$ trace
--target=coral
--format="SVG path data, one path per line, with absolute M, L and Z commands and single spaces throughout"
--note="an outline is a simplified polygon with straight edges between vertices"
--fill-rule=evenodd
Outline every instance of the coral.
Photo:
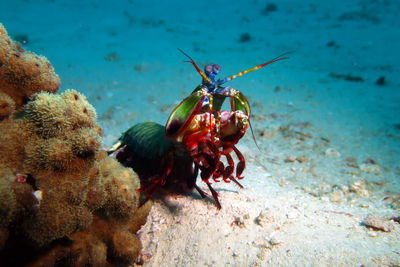
M 15 108 L 15 103 L 13 99 L 9 96 L 7 94 L 3 93 L 0 92 L 0 121 L 6 118 L 10 117 L 10 115 L 14 112 Z
M 20 44 L 12 41 L 7 34 L 6 30 L 2 24 L 0 24 L 0 88 L 12 98 L 13 98 L 18 107 L 25 103 L 35 92 L 42 91 L 55 92 L 58 90 L 60 83 L 60 79 L 54 72 L 54 70 L 50 63 L 45 57 L 36 55 L 21 48 Z
M 92 164 L 95 153 L 100 148 L 100 129 L 95 123 L 96 115 L 93 107 L 89 105 L 85 97 L 79 93 L 73 90 L 69 90 L 60 95 L 53 95 L 49 93 L 43 92 L 34 95 L 33 101 L 28 102 L 17 116 L 25 120 L 24 127 L 24 131 L 29 132 L 34 136 L 40 137 L 36 142 L 30 142 L 25 149 L 26 155 L 25 169 L 32 170 L 79 170 Z
M 141 245 L 135 233 L 144 224 L 151 204 L 138 209 L 140 184 L 137 175 L 130 169 L 124 167 L 101 150 L 101 128 L 97 125 L 95 109 L 89 104 L 85 96 L 74 90 L 67 90 L 61 94 L 54 94 L 58 87 L 59 82 L 50 65 L 46 60 L 20 48 L 8 38 L 5 30 L 0 23 L 0 262 L 5 266 L 108 266 L 130 264 L 137 258 Z
M 0 228 L 7 227 L 12 220 L 14 216 L 14 214 L 16 210 L 16 197 L 13 192 L 12 186 L 11 185 L 8 181 L 8 179 L 11 175 L 12 178 L 12 173 L 8 169 L 6 170 L 0 170 L 0 178 L 1 176 L 0 183 L 0 203 L 5 203 L 0 205 L 0 213 L 1 219 L 0 224 Z M 7 205 L 4 204 L 7 203 Z
M 124 168 L 116 161 L 110 158 L 106 158 L 99 163 L 100 177 L 102 177 L 104 188 L 108 197 L 104 205 L 110 216 L 122 218 L 129 216 L 131 210 L 138 206 L 137 192 L 130 190 L 132 188 L 139 188 L 140 186 L 139 180 L 136 174 L 129 168 Z M 137 179 L 132 179 L 133 176 Z
M 128 265 L 138 257 L 141 246 L 139 239 L 135 234 L 144 223 L 151 207 L 151 202 L 138 209 L 134 215 L 135 219 L 127 223 L 115 221 L 111 222 L 103 219 L 99 216 L 95 216 L 91 225 L 86 231 L 72 233 L 66 242 L 61 242 L 54 245 L 50 251 L 46 251 L 40 258 L 34 260 L 29 266 L 33 267 L 38 266 L 55 266 L 59 265 L 64 266 L 110 266 L 110 261 L 116 265 L 121 266 Z

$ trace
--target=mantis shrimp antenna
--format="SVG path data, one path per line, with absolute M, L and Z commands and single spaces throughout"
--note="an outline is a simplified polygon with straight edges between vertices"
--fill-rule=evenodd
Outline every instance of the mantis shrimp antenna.
M 197 72 L 201 75 L 201 77 L 209 83 L 211 84 L 211 81 L 205 74 L 197 65 L 194 61 L 190 56 L 180 49 L 178 48 L 179 51 L 187 57 L 189 58 L 189 61 L 183 61 L 186 62 L 190 63 L 196 68 Z
M 288 57 L 284 57 L 288 54 L 292 53 L 292 51 L 290 51 L 285 53 L 284 53 L 269 61 L 254 67 L 247 70 L 242 71 L 238 73 L 227 77 L 222 80 L 223 82 L 224 83 L 228 81 L 232 80 L 236 78 L 244 75 L 250 72 L 257 70 L 275 62 L 286 59 L 288 59 Z

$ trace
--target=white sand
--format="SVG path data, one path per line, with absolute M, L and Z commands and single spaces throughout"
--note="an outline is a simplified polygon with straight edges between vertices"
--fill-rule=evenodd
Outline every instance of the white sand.
M 365 208 L 347 203 L 333 203 L 326 199 L 318 199 L 288 185 L 281 186 L 262 168 L 252 161 L 246 173 L 246 180 L 242 180 L 246 188 L 241 190 L 231 184 L 227 185 L 220 183 L 216 185 L 223 208 L 218 211 L 211 201 L 200 199 L 197 193 L 191 196 L 167 196 L 161 200 L 157 200 L 151 212 L 147 224 L 139 231 L 144 247 L 143 252 L 146 266 L 362 266 L 396 266 L 400 264 L 400 225 L 393 223 L 396 229 L 391 232 L 380 232 L 366 228 L 360 223 L 370 213 L 382 217 L 394 215 L 393 210 L 382 208 L 373 208 L 371 203 Z

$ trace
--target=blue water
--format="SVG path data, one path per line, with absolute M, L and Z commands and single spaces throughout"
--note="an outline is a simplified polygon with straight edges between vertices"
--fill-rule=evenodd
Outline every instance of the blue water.
M 318 175 L 312 179 L 307 174 L 289 177 L 288 181 L 296 186 L 316 186 L 320 184 L 347 185 L 360 179 L 381 183 L 377 200 L 389 195 L 397 198 L 400 191 L 400 63 L 399 0 L 365 1 L 354 0 L 345 2 L 308 0 L 302 1 L 291 0 L 271 2 L 261 1 L 234 1 L 222 0 L 193 2 L 172 0 L 158 1 L 142 0 L 120 1 L 39 1 L 3 0 L 0 4 L 0 19 L 12 37 L 26 40 L 23 47 L 36 53 L 44 55 L 51 61 L 62 81 L 61 89 L 74 88 L 85 94 L 96 108 L 100 122 L 105 132 L 104 139 L 105 145 L 111 145 L 125 129 L 137 122 L 149 120 L 164 123 L 173 107 L 189 94 L 200 81 L 200 77 L 190 64 L 181 62 L 187 59 L 176 49 L 180 48 L 193 57 L 201 67 L 210 62 L 222 65 L 221 77 L 227 76 L 267 61 L 287 51 L 294 51 L 288 60 L 281 61 L 233 81 L 229 85 L 242 91 L 251 101 L 254 113 L 253 125 L 257 136 L 264 130 L 272 132 L 273 136 L 269 138 L 258 137 L 262 152 L 245 155 L 254 159 L 266 159 L 261 164 L 276 177 L 279 169 L 289 169 L 284 160 L 287 156 L 305 154 Z M 305 131 L 313 137 L 301 147 L 293 140 L 282 138 L 280 128 L 298 123 L 310 123 Z M 380 174 L 373 174 L 356 170 L 356 175 L 346 165 L 351 157 L 359 164 L 371 159 L 381 167 Z M 244 151 L 252 151 L 255 147 L 248 134 L 241 144 Z M 324 152 L 331 147 L 340 153 L 339 158 L 327 158 Z M 345 80 L 343 74 L 363 78 L 361 82 Z M 382 86 L 375 83 L 380 77 L 385 77 Z M 325 146 L 320 142 L 324 139 L 330 141 Z

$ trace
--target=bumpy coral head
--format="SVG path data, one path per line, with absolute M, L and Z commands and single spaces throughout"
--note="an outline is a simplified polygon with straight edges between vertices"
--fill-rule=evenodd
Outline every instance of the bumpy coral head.
M 0 92 L 6 93 L 8 95 L 15 101 L 16 108 L 18 108 L 27 102 L 32 95 L 41 91 L 47 91 L 53 93 L 57 91 L 60 85 L 60 80 L 57 74 L 55 74 L 54 69 L 46 58 L 24 50 L 20 45 L 10 39 L 4 26 L 0 22 Z

